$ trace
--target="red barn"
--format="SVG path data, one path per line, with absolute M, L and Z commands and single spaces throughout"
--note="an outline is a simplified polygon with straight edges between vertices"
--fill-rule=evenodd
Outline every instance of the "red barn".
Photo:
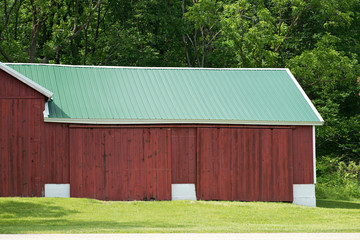
M 25 196 L 82 197 L 106 200 L 161 200 L 182 199 L 260 201 L 282 201 L 315 206 L 315 149 L 314 126 L 323 124 L 322 118 L 288 69 L 217 69 L 109 67 L 50 65 L 38 64 L 0 64 L 0 196 Z

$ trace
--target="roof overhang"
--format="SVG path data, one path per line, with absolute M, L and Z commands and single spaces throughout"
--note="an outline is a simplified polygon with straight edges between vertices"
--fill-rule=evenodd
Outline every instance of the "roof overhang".
M 287 72 L 293 81 L 294 83 L 297 87 L 299 91 L 300 91 L 304 98 L 307 102 L 313 111 L 314 112 L 321 123 L 322 126 L 324 122 L 324 120 L 323 119 L 311 101 L 302 88 L 298 82 L 290 71 L 289 69 L 286 69 Z
M 299 126 L 321 126 L 325 122 L 313 121 L 268 121 L 246 120 L 210 120 L 196 119 L 192 120 L 184 119 L 126 119 L 94 119 L 56 118 L 44 118 L 44 121 L 50 123 L 58 123 L 81 124 L 88 124 L 111 125 L 119 125 L 134 124 L 138 125 L 145 124 L 227 124 L 236 125 L 234 124 L 243 125 L 276 125 Z
M 9 67 L 1 62 L 0 63 L 0 69 L 14 77 L 22 82 L 40 93 L 49 99 L 53 96 L 53 93 L 25 76 Z

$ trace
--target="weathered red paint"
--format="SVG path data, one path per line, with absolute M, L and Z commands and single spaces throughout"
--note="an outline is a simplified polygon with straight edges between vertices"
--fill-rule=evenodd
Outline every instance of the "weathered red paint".
M 196 128 L 171 128 L 171 143 L 172 147 L 171 152 L 171 157 L 172 161 L 171 164 L 172 168 L 171 175 L 173 184 L 184 183 L 196 183 L 196 132 Z
M 44 96 L 20 82 L 11 76 L 1 71 L 0 72 L 0 152 L 0 196 L 41 196 L 41 175 L 40 164 L 41 156 L 40 152 L 41 142 L 41 134 L 43 127 L 43 118 L 42 114 L 44 103 Z
M 294 184 L 313 184 L 314 182 L 313 156 L 312 126 L 297 126 L 294 130 L 293 134 L 294 154 L 293 162 L 294 168 Z
M 209 200 L 213 199 L 222 200 L 269 201 L 292 201 L 292 153 L 291 136 L 292 130 L 284 129 L 253 129 L 231 128 L 226 129 L 218 128 L 200 128 L 198 135 L 199 140 L 198 160 L 198 170 L 197 193 L 199 199 Z
M 147 125 L 87 125 L 44 123 L 43 112 L 45 98 L 41 94 L 0 70 L 0 196 L 42 196 L 45 183 L 71 183 L 71 197 L 85 197 L 108 200 L 171 200 L 171 183 L 195 183 L 198 199 L 211 200 L 278 201 L 292 201 L 292 183 L 302 184 L 313 183 L 313 165 L 312 126 L 256 126 L 195 124 Z
M 6 98 L 13 99 L 44 99 L 45 101 L 45 97 L 41 94 L 35 90 L 5 72 L 0 70 L 0 99 L 8 99 Z
M 85 197 L 109 200 L 167 200 L 171 199 L 171 184 L 170 180 L 171 166 L 171 159 L 168 150 L 168 144 L 170 141 L 170 129 L 164 128 L 144 128 L 128 129 L 70 128 L 70 170 L 71 196 L 78 197 Z
M 69 130 L 68 125 L 55 123 L 45 123 L 43 129 L 41 130 L 42 134 L 41 155 L 41 162 L 43 183 L 52 183 L 57 184 L 66 183 L 70 183 L 69 150 Z

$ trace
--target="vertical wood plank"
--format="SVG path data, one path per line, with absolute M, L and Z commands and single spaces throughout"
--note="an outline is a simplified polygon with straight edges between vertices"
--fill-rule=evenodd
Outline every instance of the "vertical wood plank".
M 172 164 L 172 183 L 196 183 L 196 128 L 173 128 L 171 136 L 172 148 L 171 152 Z
M 231 200 L 235 200 L 239 199 L 239 192 L 240 184 L 238 180 L 239 170 L 239 150 L 241 153 L 239 141 L 239 137 L 240 131 L 237 129 L 232 129 L 231 133 L 232 133 L 231 139 L 232 137 L 231 153 L 232 151 L 231 160 L 231 183 L 232 181 L 231 188 Z
M 83 157 L 84 149 L 83 151 L 84 136 L 84 132 L 80 129 L 72 128 L 70 131 L 70 182 L 71 186 L 70 191 L 70 196 L 73 197 L 82 197 L 83 195 L 83 185 L 82 181 L 83 177 Z
M 202 196 L 203 191 L 201 185 L 202 182 L 201 181 L 203 176 L 202 175 L 202 170 L 201 172 L 202 167 L 201 162 L 202 157 L 200 149 L 201 149 L 201 141 L 202 137 L 201 133 L 201 128 L 197 128 L 196 131 L 196 174 L 196 196 L 198 200 L 203 199 L 203 194 Z
M 171 128 L 167 128 L 167 133 L 166 138 L 167 138 L 166 142 L 167 146 L 166 153 L 166 191 L 166 198 L 163 200 L 171 200 L 172 198 L 171 194 L 172 194 L 171 190 L 172 178 L 172 151 L 171 153 L 172 147 L 172 140 L 171 138 L 172 134 L 172 130 Z
M 105 187 L 104 182 L 104 177 L 106 177 L 105 170 L 105 166 L 104 162 L 106 161 L 106 157 L 107 153 L 105 152 L 106 146 L 105 148 L 106 140 L 106 129 L 94 129 L 94 135 L 95 153 L 96 155 L 94 169 L 94 198 L 101 200 L 104 200 L 105 197 L 104 194 Z
M 219 164 L 219 200 L 231 200 L 231 190 L 232 188 L 231 173 L 230 169 L 232 157 L 231 158 L 232 153 L 231 150 L 232 148 L 231 129 L 225 129 L 223 128 L 219 130 L 219 160 L 218 158 Z
M 293 168 L 294 184 L 314 184 L 313 167 L 313 154 L 312 131 L 312 126 L 296 126 L 293 132 Z
M 0 160 L 1 164 L 0 173 L 1 171 L 0 190 L 0 195 L 1 197 L 5 197 L 10 195 L 9 190 L 9 171 L 10 173 L 9 166 L 9 132 L 7 131 L 9 127 L 8 118 L 10 106 L 9 101 L 10 100 L 0 99 L 0 109 L 2 118 L 0 118 L 0 136 L 1 140 L 0 149 L 1 153 L 0 154 L 1 159 Z
M 261 174 L 260 172 L 261 177 L 260 182 L 261 180 L 261 193 L 260 200 L 263 201 L 272 201 L 271 196 L 273 181 L 272 177 L 271 179 L 272 167 L 273 167 L 271 155 L 272 153 L 272 130 L 270 129 L 264 129 L 261 133 L 261 149 L 260 147 L 261 155 L 260 159 L 261 163 Z

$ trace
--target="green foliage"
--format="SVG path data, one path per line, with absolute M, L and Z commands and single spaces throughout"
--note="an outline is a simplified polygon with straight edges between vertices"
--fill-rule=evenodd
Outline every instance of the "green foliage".
M 356 198 L 360 198 L 360 164 L 353 161 L 350 161 L 348 164 L 340 160 L 340 158 L 333 158 L 328 156 L 324 156 L 319 158 L 317 162 L 317 174 L 318 182 L 316 185 L 316 194 L 318 198 L 325 199 L 335 199 L 348 200 Z
M 181 35 L 181 29 L 177 27 L 182 24 L 180 3 L 174 0 L 165 2 L 160 0 L 144 1 L 110 1 L 106 0 L 90 1 L 49 1 L 45 0 L 31 1 L 4 0 L 0 4 L 0 19 L 9 19 L 4 24 L 0 24 L 0 61 L 61 63 L 66 64 L 96 64 L 158 66 L 172 66 L 183 65 L 183 59 Z M 35 43 L 35 49 L 31 48 L 31 42 Z
M 191 5 L 188 5 L 183 13 L 184 21 L 183 41 L 185 46 L 186 54 L 186 58 L 189 66 L 193 66 L 202 67 L 206 66 L 213 67 L 217 65 L 218 63 L 217 59 L 220 59 L 224 56 L 216 49 L 221 33 L 220 20 L 223 13 L 223 7 L 226 1 L 200 0 L 195 2 Z
M 236 56 L 239 66 L 244 67 L 267 67 L 275 65 L 274 62 L 278 60 L 279 54 L 274 50 L 277 44 L 281 43 L 281 39 L 277 34 L 276 18 L 272 14 L 269 9 L 265 8 L 264 7 L 263 3 L 255 1 L 239 1 L 232 4 L 229 4 L 224 7 L 224 13 L 221 19 L 223 35 L 226 36 L 227 43 L 233 50 Z

